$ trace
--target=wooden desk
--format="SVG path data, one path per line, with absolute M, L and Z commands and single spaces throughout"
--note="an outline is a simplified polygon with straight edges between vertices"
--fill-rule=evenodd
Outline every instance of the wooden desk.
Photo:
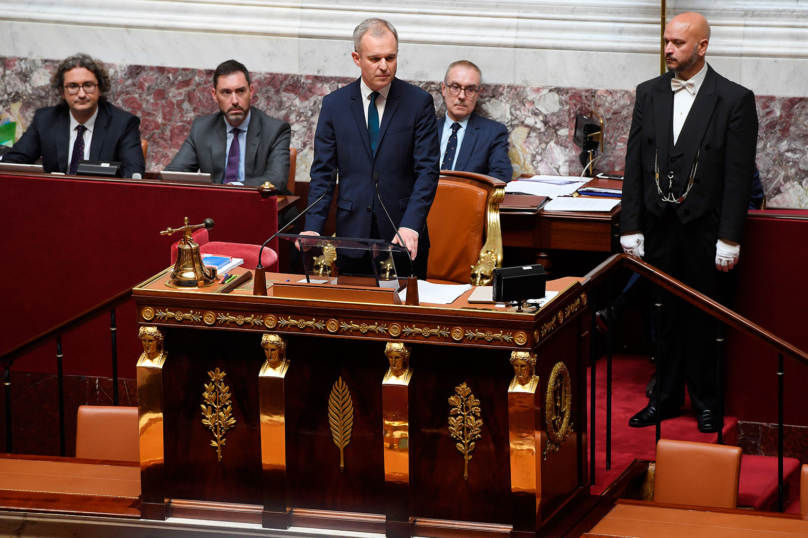
M 808 522 L 797 516 L 769 513 L 758 513 L 740 510 L 700 509 L 679 508 L 636 501 L 619 501 L 613 510 L 607 515 L 584 537 L 617 536 L 628 538 L 659 538 L 676 537 L 699 538 L 768 538 L 804 537 L 808 535 Z
M 540 311 L 520 313 L 467 305 L 469 291 L 452 305 L 389 305 L 274 298 L 251 296 L 251 284 L 224 296 L 204 290 L 167 289 L 165 273 L 135 288 L 139 324 L 162 330 L 167 354 L 164 364 L 142 363 L 138 367 L 143 497 L 143 517 L 157 519 L 179 514 L 185 517 L 263 521 L 264 527 L 287 528 L 290 524 L 348 530 L 386 531 L 388 536 L 498 536 L 513 529 L 513 537 L 529 537 L 563 516 L 587 490 L 585 346 L 580 343 L 589 306 L 576 278 L 547 284 L 561 293 Z M 201 397 L 216 370 L 225 373 L 235 425 L 227 431 L 220 461 L 209 429 L 202 424 Z M 449 400 L 461 396 L 479 411 L 480 431 L 467 460 L 449 430 L 454 405 Z M 335 391 L 352 406 L 350 443 L 341 451 L 335 443 L 329 402 Z M 509 361 L 513 351 L 534 351 L 538 357 L 531 391 L 509 390 L 515 374 Z M 392 341 L 410 347 L 411 378 L 390 381 L 385 346 Z M 288 369 L 270 377 L 261 341 L 266 333 L 284 338 Z M 300 280 L 300 275 L 267 274 L 268 281 Z

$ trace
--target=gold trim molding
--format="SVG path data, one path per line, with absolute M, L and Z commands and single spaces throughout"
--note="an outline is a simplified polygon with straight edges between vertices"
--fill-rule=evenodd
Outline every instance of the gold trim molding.
M 450 331 L 448 327 L 439 327 L 432 329 L 425 327 L 419 328 L 415 325 L 411 326 L 403 326 L 403 335 L 407 337 L 416 335 L 420 335 L 426 338 L 433 336 L 448 338 L 450 337 Z
M 296 320 L 290 316 L 285 318 L 282 317 L 277 320 L 277 325 L 282 328 L 291 327 L 296 327 L 302 330 L 309 328 L 321 331 L 326 329 L 326 322 L 322 320 L 317 320 L 313 318 L 310 322 L 302 319 Z
M 220 325 L 228 325 L 232 322 L 240 326 L 247 324 L 253 326 L 262 326 L 264 323 L 263 316 L 255 315 L 251 315 L 246 317 L 242 315 L 232 316 L 228 313 L 224 314 L 220 313 L 217 318 L 217 323 Z
M 352 321 L 348 323 L 344 322 L 340 322 L 340 331 L 352 333 L 354 330 L 358 330 L 361 334 L 365 334 L 371 331 L 377 334 L 387 334 L 388 329 L 386 324 L 374 323 L 370 325 L 364 323 L 360 324 L 356 324 Z
M 483 339 L 487 342 L 491 342 L 492 340 L 496 340 L 509 343 L 513 341 L 513 333 L 501 331 L 498 333 L 493 333 L 490 331 L 476 331 L 466 330 L 465 336 L 467 340 L 474 340 Z
M 200 312 L 195 312 L 192 310 L 187 313 L 184 313 L 180 311 L 173 312 L 168 310 L 162 310 L 158 309 L 156 312 L 155 317 L 158 321 L 167 321 L 172 319 L 178 322 L 189 321 L 198 323 L 202 321 L 202 316 Z
M 549 452 L 558 452 L 561 446 L 573 431 L 571 420 L 571 405 L 572 401 L 570 373 L 563 362 L 558 362 L 553 368 L 549 378 L 546 393 L 546 420 L 547 442 L 544 457 L 545 461 Z
M 471 452 L 475 449 L 477 440 L 481 439 L 481 430 L 482 424 L 480 402 L 475 397 L 465 382 L 455 388 L 456 394 L 447 399 L 451 406 L 449 420 L 449 431 L 452 438 L 459 442 L 455 445 L 457 449 L 463 456 L 465 464 L 464 473 L 464 480 L 468 482 L 469 472 L 469 462 L 472 458 Z
M 212 431 L 214 438 L 211 442 L 211 446 L 217 450 L 218 462 L 222 461 L 222 449 L 226 443 L 225 433 L 236 425 L 236 420 L 232 415 L 232 408 L 230 388 L 222 382 L 226 374 L 218 368 L 208 372 L 212 383 L 204 384 L 205 390 L 202 395 L 204 402 L 201 406 L 203 415 L 202 424 Z

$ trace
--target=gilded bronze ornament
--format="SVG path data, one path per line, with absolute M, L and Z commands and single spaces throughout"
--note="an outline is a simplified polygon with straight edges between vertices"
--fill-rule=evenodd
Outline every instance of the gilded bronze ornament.
M 215 325 L 216 319 L 216 314 L 212 311 L 208 311 L 203 314 L 203 321 L 206 325 L 211 326 Z
M 517 332 L 514 336 L 514 340 L 517 345 L 522 346 L 526 344 L 527 342 L 527 335 L 523 332 Z
M 503 330 L 498 333 L 493 333 L 490 331 L 475 331 L 467 330 L 465 334 L 467 340 L 474 340 L 483 339 L 489 342 L 496 340 L 510 343 L 513 339 L 512 333 L 505 333 Z
M 278 321 L 276 316 L 272 315 L 267 315 L 264 320 L 264 324 L 266 328 L 270 329 L 274 329 L 276 326 Z
M 353 423 L 353 409 L 350 391 L 347 386 L 340 377 L 333 387 L 330 396 L 328 409 L 329 420 L 333 441 L 340 451 L 340 470 L 344 472 L 344 450 L 350 442 L 351 438 Z
M 144 350 L 139 359 L 138 365 L 145 365 L 154 366 L 161 368 L 165 361 L 167 353 L 163 351 L 164 335 L 157 327 L 151 326 L 141 326 L 138 332 L 138 336 L 140 339 Z
M 158 321 L 166 321 L 173 319 L 178 322 L 189 321 L 200 323 L 202 319 L 201 313 L 192 310 L 187 313 L 184 313 L 180 311 L 173 312 L 168 310 L 160 310 L 158 309 L 155 316 Z
M 236 425 L 236 420 L 232 415 L 232 407 L 230 389 L 223 381 L 226 373 L 217 368 L 208 372 L 212 382 L 204 385 L 203 399 L 205 403 L 201 404 L 203 418 L 202 424 L 212 431 L 214 438 L 211 442 L 211 446 L 217 450 L 218 462 L 222 461 L 222 448 L 226 443 L 225 433 Z
M 390 336 L 395 337 L 401 336 L 400 335 L 402 331 L 402 326 L 397 323 L 392 323 L 389 328 L 389 332 Z
M 409 347 L 402 342 L 388 342 L 385 347 L 385 354 L 389 361 L 390 367 L 386 376 L 385 381 L 389 377 L 401 377 L 407 374 L 409 370 L 409 362 L 411 351 Z
M 497 255 L 490 250 L 480 253 L 480 257 L 476 265 L 471 266 L 471 278 L 470 283 L 474 286 L 485 286 L 490 285 L 493 279 L 493 272 L 496 267 L 497 269 Z
M 549 452 L 557 452 L 573 431 L 571 420 L 571 405 L 572 401 L 571 390 L 571 378 L 567 368 L 563 362 L 558 362 L 553 368 L 549 378 L 546 393 L 546 408 L 547 442 L 544 454 L 544 460 Z
M 458 342 L 462 341 L 464 334 L 464 332 L 462 328 L 458 326 L 452 328 L 451 333 L 452 339 L 457 342 Z
M 511 354 L 510 362 L 514 370 L 515 375 L 508 392 L 514 392 L 519 386 L 524 387 L 529 392 L 535 392 L 535 387 L 539 379 L 535 374 L 536 355 L 528 351 L 513 351 Z
M 242 315 L 232 316 L 228 313 L 226 314 L 220 313 L 218 316 L 217 321 L 219 325 L 228 325 L 232 322 L 240 326 L 245 324 L 253 326 L 259 326 L 264 325 L 263 316 L 253 315 L 246 317 Z
M 464 473 L 464 479 L 468 481 L 468 472 L 469 462 L 472 458 L 471 452 L 475 449 L 476 445 L 475 441 L 481 439 L 481 429 L 483 422 L 481 417 L 480 401 L 475 398 L 465 382 L 455 388 L 456 394 L 447 399 L 451 406 L 449 420 L 449 431 L 452 438 L 458 441 L 456 448 L 464 457 L 465 466 Z
M 450 332 L 448 328 L 443 328 L 439 326 L 435 329 L 431 329 L 426 327 L 420 328 L 414 325 L 412 327 L 408 326 L 403 326 L 403 332 L 404 336 L 418 335 L 419 334 L 425 338 L 429 338 L 431 336 L 437 336 L 447 338 L 450 336 Z
M 370 325 L 364 323 L 360 324 L 356 324 L 352 321 L 348 322 L 340 322 L 340 328 L 341 332 L 347 332 L 351 333 L 357 329 L 360 333 L 365 334 L 371 331 L 380 334 L 386 334 L 388 330 L 387 324 L 374 323 Z
M 318 330 L 325 330 L 325 321 L 313 319 L 311 321 L 301 320 L 296 320 L 290 317 L 278 319 L 277 324 L 282 328 L 295 326 L 302 330 L 308 328 L 312 328 Z
M 150 321 L 154 318 L 155 314 L 154 308 L 146 306 L 148 307 L 144 307 L 141 311 L 141 314 L 142 318 L 146 321 Z
M 271 369 L 276 370 L 282 368 L 286 362 L 286 351 L 287 343 L 285 339 L 279 335 L 273 334 L 263 334 L 261 342 L 261 347 L 263 348 L 266 358 L 266 365 Z
M 340 327 L 339 323 L 337 319 L 331 318 L 326 323 L 326 328 L 328 332 L 333 334 L 338 332 Z
M 315 275 L 328 277 L 337 276 L 337 267 L 336 263 L 337 257 L 337 252 L 335 247 L 330 244 L 325 244 L 322 249 L 322 255 L 313 258 L 313 271 Z

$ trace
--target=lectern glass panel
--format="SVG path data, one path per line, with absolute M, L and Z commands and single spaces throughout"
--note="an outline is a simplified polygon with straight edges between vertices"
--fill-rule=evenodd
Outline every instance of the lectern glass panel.
M 308 282 L 316 283 L 369 285 L 396 289 L 400 286 L 393 254 L 407 255 L 405 247 L 379 239 L 365 239 L 286 234 L 278 234 L 279 238 L 295 243 L 299 248 Z M 358 273 L 340 273 L 338 261 L 342 257 L 355 259 L 370 257 L 370 270 Z M 353 277 L 359 281 L 352 281 Z

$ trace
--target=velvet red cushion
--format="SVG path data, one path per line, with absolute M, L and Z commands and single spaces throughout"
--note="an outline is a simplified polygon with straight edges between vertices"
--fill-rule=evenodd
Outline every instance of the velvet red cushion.
M 200 247 L 200 252 L 204 254 L 212 254 L 221 255 L 244 259 L 243 268 L 253 270 L 257 265 L 260 245 L 220 242 L 213 241 L 205 244 Z M 266 268 L 272 268 L 276 266 L 277 258 L 277 254 L 267 246 L 263 251 L 262 256 L 262 265 Z

